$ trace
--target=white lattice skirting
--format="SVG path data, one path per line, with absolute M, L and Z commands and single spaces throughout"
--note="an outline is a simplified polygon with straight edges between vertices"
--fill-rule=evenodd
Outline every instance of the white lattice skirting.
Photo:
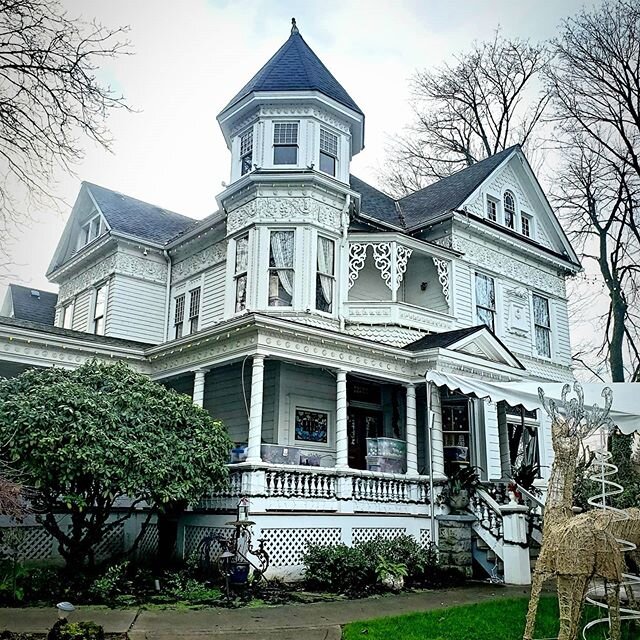
M 265 546 L 270 556 L 270 566 L 275 567 L 285 567 L 302 565 L 304 554 L 309 544 L 320 545 L 335 545 L 341 543 L 341 528 L 268 528 L 262 530 L 262 536 L 265 540 Z

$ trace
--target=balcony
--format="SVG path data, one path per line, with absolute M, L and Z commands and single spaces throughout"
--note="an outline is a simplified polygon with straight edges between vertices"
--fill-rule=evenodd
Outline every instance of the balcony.
M 446 313 L 440 312 L 404 302 L 378 301 L 349 301 L 346 305 L 347 311 L 346 315 L 348 322 L 356 324 L 379 325 L 399 325 L 425 331 L 441 332 L 453 329 L 454 318 Z

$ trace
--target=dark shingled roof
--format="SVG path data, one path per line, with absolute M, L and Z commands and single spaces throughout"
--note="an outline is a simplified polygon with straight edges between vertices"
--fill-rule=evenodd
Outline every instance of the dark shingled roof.
M 405 219 L 406 227 L 410 229 L 425 223 L 430 219 L 459 207 L 503 161 L 517 149 L 520 145 L 514 145 L 486 159 L 472 165 L 399 200 L 399 204 Z
M 12 298 L 13 312 L 15 318 L 21 320 L 33 321 L 47 325 L 53 325 L 55 317 L 55 307 L 57 303 L 58 295 L 54 293 L 15 284 L 9 284 L 9 290 Z
M 350 174 L 350 187 L 361 195 L 360 206 L 361 212 L 378 220 L 398 226 L 402 226 L 401 220 L 398 214 L 398 210 L 394 199 L 358 178 Z
M 0 325 L 11 326 L 37 331 L 50 335 L 78 339 L 85 343 L 96 344 L 102 345 L 143 350 L 151 346 L 151 344 L 124 339 L 97 335 L 53 326 L 38 322 L 0 316 Z
M 90 183 L 84 182 L 107 221 L 112 230 L 156 243 L 163 244 L 195 224 L 196 220 L 106 188 Z
M 253 92 L 288 91 L 297 91 L 316 90 L 355 111 L 362 114 L 359 107 L 306 43 L 300 34 L 295 30 L 284 44 L 241 90 L 236 95 L 222 111 L 226 110 Z
M 420 351 L 433 348 L 445 348 L 468 336 L 476 333 L 486 328 L 485 324 L 461 329 L 444 332 L 429 334 L 403 347 L 405 349 L 411 351 Z

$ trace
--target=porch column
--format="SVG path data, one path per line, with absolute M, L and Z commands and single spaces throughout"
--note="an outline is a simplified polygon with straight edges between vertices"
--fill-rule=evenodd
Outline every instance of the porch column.
M 427 418 L 429 422 L 428 427 L 430 427 L 430 439 L 432 468 L 429 473 L 434 476 L 445 477 L 444 464 L 444 450 L 442 426 L 442 415 L 439 390 L 433 383 L 427 382 L 428 411 Z
M 250 410 L 247 459 L 246 463 L 261 463 L 261 434 L 262 420 L 264 377 L 264 355 L 257 354 L 253 356 L 252 367 Z
M 347 421 L 347 387 L 346 380 L 347 372 L 344 370 L 337 370 L 337 391 L 336 414 L 336 468 L 343 469 L 348 468 L 348 444 Z
M 416 410 L 416 391 L 414 383 L 406 384 L 406 442 L 407 446 L 406 453 L 406 472 L 408 476 L 414 476 L 418 475 L 417 449 L 417 433 Z
M 193 399 L 193 403 L 199 407 L 203 408 L 204 404 L 204 399 L 205 379 L 206 375 L 209 371 L 209 369 L 199 369 L 194 372 Z

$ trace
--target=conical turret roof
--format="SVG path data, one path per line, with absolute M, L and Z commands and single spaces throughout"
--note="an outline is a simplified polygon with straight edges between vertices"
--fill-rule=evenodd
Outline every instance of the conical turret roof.
M 255 92 L 294 91 L 317 91 L 360 114 L 364 114 L 354 101 L 307 44 L 300 34 L 294 22 L 290 37 L 271 58 L 236 95 L 223 110 L 224 112 L 250 94 Z

